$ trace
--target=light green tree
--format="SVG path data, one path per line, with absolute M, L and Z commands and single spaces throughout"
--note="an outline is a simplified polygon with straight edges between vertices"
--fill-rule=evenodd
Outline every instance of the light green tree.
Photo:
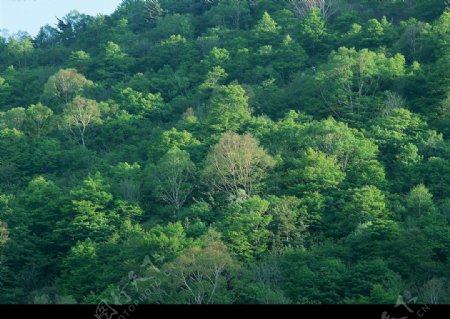
M 56 99 L 57 102 L 61 104 L 66 104 L 70 102 L 77 95 L 82 94 L 84 90 L 89 88 L 93 86 L 93 82 L 86 79 L 83 75 L 78 73 L 75 69 L 61 69 L 55 74 L 50 77 L 46 83 L 44 87 L 44 95 L 51 99 Z
M 243 88 L 239 85 L 231 84 L 231 85 L 218 87 L 217 90 L 209 102 L 209 110 L 207 115 L 206 122 L 212 129 L 218 132 L 231 131 L 236 131 L 251 118 L 251 112 L 248 103 L 248 98 Z
M 268 250 L 269 238 L 270 232 L 268 227 L 272 219 L 271 215 L 267 213 L 269 206 L 269 202 L 257 196 L 253 196 L 241 203 L 237 203 L 231 206 L 227 210 L 226 216 L 222 221 L 218 223 L 218 228 L 223 234 L 225 242 L 232 253 L 236 255 L 239 259 L 249 261 L 260 256 Z
M 429 191 L 423 184 L 419 184 L 412 189 L 409 193 L 406 198 L 406 207 L 408 210 L 407 215 L 413 218 L 419 218 L 425 215 L 431 214 L 435 212 L 435 208 L 433 200 L 433 195 Z
M 26 122 L 27 126 L 30 131 L 30 133 L 38 137 L 40 137 L 45 131 L 48 127 L 50 122 L 53 115 L 53 111 L 48 107 L 42 104 L 43 103 L 38 103 L 27 108 L 26 113 L 27 117 Z
M 257 140 L 250 135 L 240 135 L 228 132 L 224 134 L 216 145 L 211 148 L 206 160 L 206 165 L 203 174 L 205 182 L 214 190 L 217 191 L 229 193 L 235 196 L 239 196 L 240 190 L 244 190 L 246 194 L 251 195 L 257 192 L 262 187 L 261 182 L 266 175 L 268 170 L 273 164 L 273 160 L 259 144 Z
M 151 175 L 153 180 L 154 190 L 160 199 L 173 207 L 173 217 L 177 218 L 180 210 L 183 206 L 191 193 L 194 187 L 193 181 L 195 172 L 195 164 L 190 159 L 189 153 L 174 147 L 168 151 L 152 169 Z
M 101 120 L 101 111 L 98 103 L 94 100 L 87 99 L 80 96 L 76 96 L 73 101 L 66 105 L 63 111 L 63 115 L 64 123 L 74 136 L 79 136 L 82 146 L 85 147 L 85 141 L 86 131 L 89 126 L 94 123 L 99 123 Z

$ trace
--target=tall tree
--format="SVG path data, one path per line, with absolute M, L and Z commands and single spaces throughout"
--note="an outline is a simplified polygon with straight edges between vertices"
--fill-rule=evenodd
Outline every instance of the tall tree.
M 193 180 L 195 171 L 195 164 L 190 159 L 189 153 L 175 147 L 168 151 L 152 169 L 153 171 L 151 175 L 153 175 L 155 191 L 162 200 L 173 207 L 173 217 L 177 218 L 180 210 L 185 203 L 194 188 Z
M 79 136 L 81 140 L 81 144 L 85 147 L 85 137 L 86 131 L 89 125 L 93 123 L 98 123 L 101 119 L 101 111 L 98 103 L 94 100 L 87 99 L 80 96 L 76 96 L 72 102 L 66 105 L 63 111 L 64 123 L 71 132 L 75 135 Z
M 403 55 L 398 54 L 393 57 L 388 57 L 383 53 L 377 53 L 364 49 L 357 51 L 353 48 L 349 49 L 342 47 L 337 51 L 333 51 L 328 58 L 328 63 L 324 64 L 315 77 L 318 84 L 319 93 L 322 98 L 323 103 L 333 112 L 333 116 L 354 116 L 357 114 L 364 114 L 369 115 L 377 113 L 377 109 L 372 110 L 367 108 L 367 97 L 374 96 L 382 85 L 396 78 L 399 78 L 405 75 L 405 59 Z
M 261 257 L 269 249 L 269 235 L 270 237 L 269 225 L 272 219 L 272 215 L 268 214 L 269 202 L 256 195 L 247 199 L 229 206 L 227 209 L 225 218 L 220 222 L 218 222 L 218 228 L 224 235 L 224 240 L 232 253 L 239 259 L 247 261 L 251 261 L 255 258 Z
M 337 10 L 336 5 L 337 0 L 290 0 L 291 7 L 295 13 L 300 17 L 306 17 L 310 11 L 314 8 L 319 9 L 324 18 L 328 20 L 331 17 L 335 14 Z
M 50 108 L 40 103 L 28 107 L 26 111 L 27 117 L 26 123 L 28 128 L 34 136 L 40 137 L 43 132 L 48 128 L 53 112 Z
M 236 131 L 245 123 L 250 119 L 251 113 L 248 103 L 248 97 L 247 97 L 244 89 L 239 85 L 231 84 L 231 85 L 218 87 L 217 90 L 209 102 L 210 105 L 206 120 L 207 124 L 214 130 L 219 132 L 230 131 Z
M 411 218 L 413 220 L 417 218 L 420 218 L 424 216 L 432 214 L 435 212 L 435 208 L 433 198 L 433 196 L 426 187 L 422 184 L 421 184 L 414 187 L 409 193 L 406 198 L 406 206 L 408 210 L 407 214 L 407 218 Z
M 66 104 L 70 102 L 75 96 L 80 94 L 86 89 L 93 86 L 93 82 L 86 79 L 83 75 L 78 73 L 75 69 L 61 69 L 55 74 L 50 77 L 45 85 L 44 90 L 44 94 L 51 99 L 54 98 L 58 103 L 62 104 Z
M 210 229 L 209 233 L 202 238 L 203 244 L 201 247 L 195 247 L 187 249 L 174 261 L 163 266 L 162 272 L 156 274 L 158 279 L 161 278 L 161 283 L 149 297 L 150 302 L 182 304 L 214 304 L 231 303 L 235 297 L 235 292 L 230 289 L 231 279 L 236 275 L 237 263 L 233 260 L 226 247 L 220 240 L 217 233 Z
M 15 62 L 17 66 L 22 67 L 26 67 L 31 53 L 34 49 L 32 39 L 28 36 L 17 38 L 11 38 L 7 46 L 9 53 Z
M 273 164 L 273 160 L 259 144 L 258 140 L 247 134 L 242 136 L 235 133 L 224 133 L 216 145 L 212 147 L 206 160 L 206 165 L 203 173 L 206 182 L 216 191 L 229 192 L 235 196 L 239 196 L 240 190 L 244 190 L 246 194 L 251 195 L 258 191 L 262 185 L 260 183 L 267 173 L 267 171 Z

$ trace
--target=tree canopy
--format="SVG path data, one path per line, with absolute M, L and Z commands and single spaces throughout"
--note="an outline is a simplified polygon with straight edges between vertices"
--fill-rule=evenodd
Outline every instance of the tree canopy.
M 447 0 L 384 1 L 320 0 L 126 0 L 110 15 L 90 16 L 73 11 L 42 28 L 35 38 L 23 33 L 0 38 L 0 303 L 21 304 L 107 303 L 112 304 L 154 303 L 163 304 L 287 304 L 395 304 L 407 290 L 418 304 L 450 303 L 450 11 Z

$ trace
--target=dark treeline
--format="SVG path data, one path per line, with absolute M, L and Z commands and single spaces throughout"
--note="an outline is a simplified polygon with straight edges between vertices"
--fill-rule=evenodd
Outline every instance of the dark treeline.
M 36 38 L 23 34 L 0 39 L 0 303 L 132 303 L 396 303 L 401 298 L 427 304 L 450 303 L 450 76 L 450 12 L 444 0 L 366 1 L 340 0 L 125 0 L 112 15 L 93 17 L 73 12 L 42 28 Z

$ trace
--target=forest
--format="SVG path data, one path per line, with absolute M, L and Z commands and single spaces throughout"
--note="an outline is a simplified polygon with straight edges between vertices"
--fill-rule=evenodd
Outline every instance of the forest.
M 41 28 L 36 37 L 23 33 L 0 35 L 0 304 L 315 304 L 394 304 L 402 301 L 420 304 L 450 304 L 450 1 L 439 0 L 124 0 L 111 15 L 90 16 L 74 11 Z

